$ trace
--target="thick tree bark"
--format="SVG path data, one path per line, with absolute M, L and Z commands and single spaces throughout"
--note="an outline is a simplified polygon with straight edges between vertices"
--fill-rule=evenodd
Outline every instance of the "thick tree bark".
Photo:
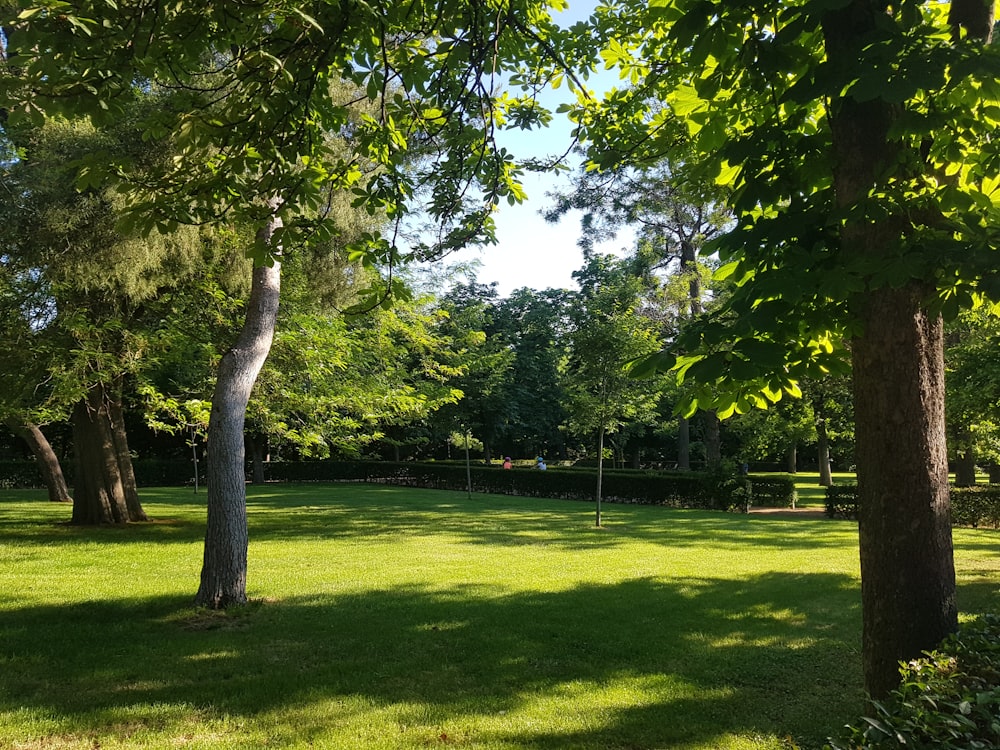
M 207 453 L 208 512 L 201 583 L 196 596 L 196 604 L 218 609 L 245 603 L 248 542 L 246 500 L 244 427 L 246 407 L 255 381 L 268 355 L 273 338 L 280 297 L 280 264 L 276 261 L 270 266 L 258 266 L 254 270 L 245 323 L 236 343 L 223 357 L 220 363 L 210 417 Z M 280 223 L 273 219 L 264 230 L 267 242 Z
M 120 397 L 99 383 L 89 391 L 86 397 L 77 403 L 72 414 L 74 447 L 76 462 L 74 482 L 72 523 L 83 525 L 121 523 L 147 520 L 139 500 L 122 418 Z
M 788 446 L 785 453 L 786 463 L 786 471 L 791 474 L 797 474 L 797 443 L 793 443 Z
M 251 447 L 252 469 L 252 483 L 256 485 L 266 483 L 264 467 L 264 460 L 267 443 L 266 437 L 259 435 L 253 435 L 248 438 Z
M 956 449 L 955 474 L 955 484 L 959 487 L 970 487 L 976 485 L 976 458 L 975 451 L 972 445 L 972 433 L 966 424 L 958 429 Z
M 115 390 L 116 396 L 108 401 L 109 418 L 111 422 L 112 436 L 114 446 L 126 503 L 130 520 L 148 520 L 139 501 L 137 485 L 126 433 L 121 398 L 121 385 L 120 380 L 116 385 Z
M 853 303 L 863 332 L 851 342 L 860 506 L 860 549 L 862 580 L 863 662 L 866 689 L 873 698 L 885 698 L 899 683 L 898 663 L 933 648 L 957 626 L 954 567 L 950 525 L 944 410 L 943 326 L 940 317 L 929 313 L 925 307 L 932 290 L 914 282 L 900 288 L 871 288 Z M 887 165 L 898 163 L 899 145 L 889 141 L 889 129 L 901 113 L 898 107 L 877 99 L 860 103 L 846 97 L 830 103 L 834 151 L 834 185 L 839 206 L 848 207 L 866 198 Z M 827 55 L 834 70 L 849 69 L 882 21 L 885 5 L 867 0 L 854 0 L 844 7 L 830 12 L 822 19 Z M 903 217 L 848 223 L 841 229 L 841 251 L 846 257 L 870 258 L 894 252 L 906 227 Z
M 819 485 L 825 487 L 832 486 L 832 476 L 830 460 L 830 449 L 829 438 L 825 419 L 821 417 L 816 420 L 816 424 L 818 451 Z
M 854 387 L 860 504 L 860 545 L 862 582 L 864 675 L 867 690 L 874 698 L 885 697 L 899 682 L 898 664 L 932 648 L 957 627 L 955 578 L 949 508 L 947 455 L 945 443 L 943 343 L 941 319 L 923 310 L 924 289 L 911 287 L 870 292 L 865 317 L 865 334 L 853 342 Z
M 678 420 L 678 469 L 685 470 L 690 470 L 690 423 L 688 418 L 681 416 Z
M 720 421 L 715 410 L 707 410 L 702 412 L 702 417 L 704 421 L 704 440 L 706 464 L 708 469 L 713 469 L 718 468 L 721 464 L 721 444 Z
M 27 443 L 35 458 L 41 475 L 48 492 L 49 500 L 55 502 L 71 502 L 71 497 L 59 461 L 49 442 L 38 425 L 15 417 L 10 417 L 4 420 L 9 429 Z

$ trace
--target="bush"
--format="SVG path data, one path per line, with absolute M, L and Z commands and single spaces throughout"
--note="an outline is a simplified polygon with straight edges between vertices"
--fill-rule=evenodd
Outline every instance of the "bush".
M 918 748 L 939 748 L 945 750 L 999 748 L 1000 744 L 1000 615 L 984 615 L 980 620 L 962 628 L 958 633 L 949 637 L 934 651 L 901 666 L 901 685 L 886 703 L 872 702 L 873 716 L 863 718 L 863 724 L 849 727 L 844 740 L 830 740 L 830 747 L 836 750 L 878 750 L 903 747 Z
M 950 488 L 952 526 L 962 526 L 1000 528 L 1000 487 L 988 486 Z M 827 486 L 826 493 L 826 514 L 831 518 L 857 520 L 859 503 L 856 484 Z
M 40 488 L 44 486 L 37 464 L 34 460 L 8 460 L 0 462 L 0 488 L 11 489 Z
M 1000 528 L 1000 487 L 990 486 L 951 488 L 951 512 L 953 525 L 977 527 L 986 526 L 994 528 Z
M 858 520 L 858 493 L 856 484 L 844 484 L 826 486 L 826 515 L 831 519 Z
M 606 470 L 602 480 L 602 500 L 609 503 L 657 504 L 674 507 L 743 510 L 745 505 L 740 489 L 742 480 L 693 472 L 662 472 L 631 470 Z M 312 462 L 279 462 L 266 465 L 268 479 L 280 481 L 345 481 L 382 482 L 411 486 L 462 491 L 467 488 L 467 474 L 465 465 L 450 463 L 339 461 L 316 461 Z M 474 492 L 579 500 L 594 500 L 596 485 L 596 471 L 555 467 L 543 472 L 533 468 L 503 470 L 500 465 L 488 466 L 472 464 L 469 471 Z
M 795 484 L 787 477 L 747 478 L 718 473 L 610 469 L 603 472 L 602 500 L 609 503 L 651 504 L 682 508 L 716 509 L 745 512 L 749 503 L 761 505 L 791 505 Z M 325 460 L 265 463 L 265 476 L 270 481 L 342 481 L 381 482 L 409 486 L 462 491 L 468 486 L 465 462 L 398 462 Z M 474 492 L 590 501 L 595 498 L 596 469 L 552 467 L 544 472 L 531 468 L 502 469 L 499 464 L 488 466 L 476 461 L 469 468 Z M 134 459 L 133 464 L 138 486 L 184 486 L 193 483 L 192 461 L 184 459 Z M 0 461 L 0 488 L 39 488 L 43 486 L 35 461 Z M 63 466 L 68 484 L 72 485 L 72 461 Z M 199 464 L 199 482 L 204 483 L 205 462 Z
M 193 468 L 191 460 L 181 459 L 133 459 L 133 467 L 138 487 L 160 486 L 182 486 L 193 483 Z M 44 484 L 36 462 L 29 460 L 0 461 L 0 488 L 43 488 Z M 61 467 L 67 483 L 72 487 L 74 476 L 74 461 L 61 461 Z M 199 462 L 200 482 L 204 483 L 205 462 Z
M 795 483 L 791 477 L 785 476 L 749 476 L 752 494 L 751 500 L 752 505 L 762 507 L 793 507 L 797 498 Z

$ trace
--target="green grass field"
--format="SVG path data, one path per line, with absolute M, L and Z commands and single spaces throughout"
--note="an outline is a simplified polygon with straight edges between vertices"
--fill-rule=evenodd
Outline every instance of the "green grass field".
M 250 488 L 250 606 L 226 614 L 193 609 L 201 561 L 205 495 L 185 490 L 145 490 L 142 499 L 154 522 L 121 528 L 80 528 L 64 525 L 69 507 L 45 502 L 41 491 L 0 492 L 0 748 L 432 748 L 780 748 L 817 746 L 861 711 L 859 590 L 856 527 L 852 522 L 771 518 L 606 504 L 604 529 L 595 529 L 590 504 L 353 485 Z M 995 607 L 1000 571 L 997 531 L 956 531 L 961 608 L 972 613 Z

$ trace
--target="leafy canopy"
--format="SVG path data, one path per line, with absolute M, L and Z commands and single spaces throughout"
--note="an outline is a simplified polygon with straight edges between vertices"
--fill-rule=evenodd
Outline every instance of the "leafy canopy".
M 738 285 L 727 305 L 687 331 L 672 354 L 656 362 L 696 381 L 720 381 L 723 390 L 704 388 L 699 396 L 730 413 L 798 393 L 797 379 L 844 371 L 847 361 L 843 343 L 860 333 L 854 306 L 870 290 L 919 282 L 929 290 L 931 307 L 951 317 L 981 294 L 999 297 L 996 250 L 1000 237 L 1000 143 L 995 136 L 1000 120 L 1000 50 L 954 36 L 944 4 L 907 1 L 878 9 L 876 28 L 861 43 L 861 54 L 847 63 L 829 57 L 822 25 L 830 11 L 843 8 L 841 0 L 714 2 L 707 0 L 611 0 L 596 8 L 587 34 L 571 29 L 558 43 L 574 47 L 574 57 L 600 59 L 608 69 L 618 69 L 623 84 L 597 101 L 584 96 L 568 110 L 588 148 L 590 169 L 599 170 L 668 161 L 681 167 L 673 178 L 697 182 L 711 180 L 728 187 L 736 226 L 704 247 L 724 263 L 716 274 Z M 893 113 L 890 137 L 894 158 L 860 199 L 839 203 L 834 191 L 830 117 L 840 103 L 882 100 Z M 892 219 L 895 232 L 876 253 L 839 246 L 845 227 Z
M 11 120 L 38 120 L 61 113 L 104 120 L 117 118 L 140 91 L 163 90 L 173 93 L 174 108 L 149 112 L 141 125 L 150 140 L 173 139 L 177 154 L 155 179 L 132 185 L 136 202 L 133 218 L 144 225 L 212 222 L 236 212 L 257 223 L 275 209 L 286 224 L 272 246 L 325 238 L 337 228 L 322 213 L 332 191 L 353 190 L 358 204 L 395 222 L 390 233 L 371 232 L 357 248 L 360 256 L 391 262 L 401 253 L 397 243 L 418 198 L 437 225 L 436 233 L 413 242 L 412 253 L 431 256 L 481 237 L 492 237 L 491 211 L 499 200 L 522 201 L 515 160 L 492 141 L 497 127 L 536 127 L 549 117 L 533 98 L 534 64 L 555 31 L 548 9 L 565 7 L 565 0 L 456 0 L 342 3 L 328 0 L 305 7 L 290 0 L 266 0 L 251 7 L 234 0 L 213 3 L 86 0 L 72 3 L 49 0 L 0 7 L 0 24 L 9 31 L 8 60 L 0 77 L 0 103 Z M 100 183 L 112 172 L 127 178 L 130 166 L 96 152 L 82 168 L 82 184 Z M 516 96 L 501 90 L 501 80 L 512 75 L 525 82 L 526 93 Z M 347 136 L 354 146 L 349 154 L 330 148 L 327 134 Z M 258 260 L 266 260 L 269 248 L 257 247 Z M 267 206 L 272 197 L 281 197 L 280 208 Z

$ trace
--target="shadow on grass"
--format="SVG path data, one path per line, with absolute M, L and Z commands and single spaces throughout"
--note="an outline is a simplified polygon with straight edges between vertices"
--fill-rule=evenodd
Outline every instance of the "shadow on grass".
M 787 733 L 815 744 L 855 717 L 861 705 L 857 578 L 833 573 L 766 573 L 735 581 L 706 571 L 700 578 L 636 578 L 608 585 L 586 584 L 562 591 L 495 594 L 480 586 L 406 587 L 270 601 L 222 615 L 191 610 L 187 598 L 159 597 L 58 606 L 20 606 L 0 598 L 0 711 L 25 708 L 102 728 L 105 714 L 128 708 L 141 724 L 153 705 L 190 706 L 194 722 L 202 712 L 255 719 L 271 713 L 294 714 L 293 738 L 305 742 L 327 733 L 350 712 L 388 711 L 399 721 L 452 731 L 462 717 L 504 717 L 476 728 L 477 740 L 544 748 L 664 747 L 680 743 L 722 744 L 724 734 Z M 476 545 L 560 545 L 573 549 L 606 547 L 637 539 L 670 547 L 704 545 L 796 550 L 857 543 L 855 523 L 784 520 L 634 506 L 608 506 L 608 529 L 593 529 L 592 507 L 584 503 L 423 491 L 365 485 L 251 487 L 249 491 L 251 542 L 309 538 L 371 540 L 398 535 L 443 536 Z M 120 528 L 73 528 L 25 518 L 23 512 L 0 513 L 0 545 L 109 542 L 201 542 L 205 496 L 160 489 L 143 494 L 159 521 Z M 963 609 L 982 610 L 996 594 L 995 575 L 969 576 L 960 593 Z M 557 715 L 593 712 L 594 718 L 568 728 L 533 718 L 539 704 L 555 705 Z M 964 531 L 955 548 L 986 555 L 995 536 Z
M 494 740 L 542 748 L 664 747 L 680 741 L 709 743 L 724 734 L 788 733 L 817 743 L 853 716 L 860 705 L 860 677 L 855 650 L 856 580 L 833 574 L 790 575 L 768 574 L 740 582 L 704 577 L 668 582 L 640 578 L 613 585 L 584 585 L 565 591 L 487 597 L 477 588 L 427 589 L 415 587 L 270 602 L 225 615 L 197 612 L 176 598 L 95 602 L 63 607 L 28 607 L 5 612 L 0 627 L 0 706 L 7 712 L 23 707 L 93 723 L 95 715 L 120 707 L 135 707 L 138 722 L 145 706 L 182 703 L 219 714 L 249 718 L 324 702 L 364 699 L 376 707 L 394 706 L 447 733 L 466 716 L 515 716 L 541 701 L 556 701 L 558 714 L 585 711 L 593 695 L 618 684 L 633 696 L 593 707 L 598 718 L 568 732 L 532 722 L 499 723 L 492 731 Z M 294 732 L 302 742 L 330 731 L 331 716 L 300 709 Z

